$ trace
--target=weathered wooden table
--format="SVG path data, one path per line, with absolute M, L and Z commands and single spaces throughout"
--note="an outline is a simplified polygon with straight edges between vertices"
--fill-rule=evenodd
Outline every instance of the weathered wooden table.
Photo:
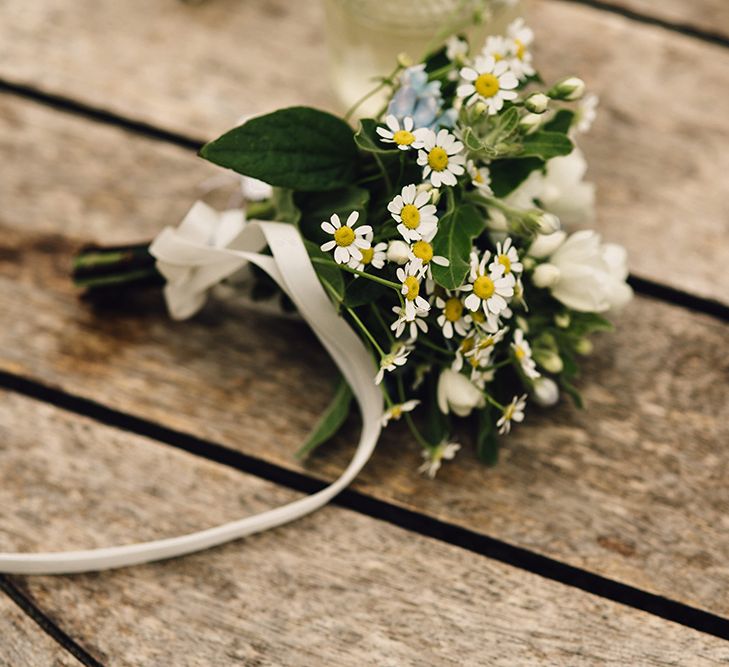
M 622 317 L 617 333 L 600 338 L 582 383 L 589 409 L 579 413 L 568 404 L 517 429 L 499 466 L 488 470 L 465 451 L 432 482 L 417 476 L 418 451 L 401 430 L 388 431 L 367 470 L 337 504 L 290 526 L 184 559 L 96 575 L 0 578 L 0 666 L 62 665 L 729 665 L 729 187 L 729 5 L 726 1 L 542 0 L 529 7 L 544 73 L 578 72 L 602 98 L 602 113 L 585 145 L 599 193 L 599 226 L 605 237 L 627 245 L 639 295 Z M 225 130 L 240 116 L 298 102 L 329 108 L 321 10 L 317 2 L 216 0 L 193 6 L 171 0 L 110 2 L 90 0 L 6 0 L 0 7 L 0 395 L 0 551 L 90 547 L 176 535 L 282 503 L 337 476 L 350 455 L 357 424 L 303 467 L 291 457 L 332 392 L 332 366 L 304 327 L 219 302 L 189 324 L 170 323 L 159 303 L 125 313 L 93 312 L 78 300 L 68 278 L 70 256 L 85 241 L 124 242 L 145 239 L 181 217 L 214 169 L 195 158 L 193 147 Z

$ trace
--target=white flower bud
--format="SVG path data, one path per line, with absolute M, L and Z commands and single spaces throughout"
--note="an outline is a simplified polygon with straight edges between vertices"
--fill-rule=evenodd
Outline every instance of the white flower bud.
M 506 217 L 502 211 L 494 207 L 488 207 L 488 218 L 486 222 L 488 229 L 495 232 L 504 232 L 508 230 L 508 222 Z
M 434 188 L 431 193 L 431 202 L 433 205 L 437 205 L 441 197 L 441 190 L 437 188 Z
M 549 97 L 542 92 L 531 94 L 524 102 L 525 108 L 529 111 L 535 114 L 542 114 L 547 110 L 549 103 Z
M 473 106 L 473 110 L 476 116 L 480 116 L 487 112 L 488 108 L 483 102 L 478 102 Z
M 389 243 L 386 255 L 388 261 L 401 265 L 406 264 L 409 258 L 410 252 L 410 248 L 408 244 L 401 240 L 394 240 Z
M 576 341 L 575 346 L 575 351 L 579 354 L 585 356 L 590 355 L 593 350 L 593 344 L 589 339 L 585 338 L 581 338 Z
M 532 396 L 534 401 L 539 405 L 544 407 L 548 407 L 556 404 L 559 399 L 559 390 L 558 386 L 552 379 L 543 377 L 535 379 L 532 389 Z
M 439 408 L 445 415 L 451 411 L 458 416 L 465 417 L 469 415 L 474 408 L 483 408 L 485 404 L 485 398 L 481 391 L 465 376 L 449 368 L 445 368 L 439 377 L 437 389 L 437 399 Z
M 554 286 L 559 280 L 561 273 L 558 267 L 552 264 L 545 263 L 537 266 L 532 275 L 532 280 L 535 286 L 541 288 L 548 288 Z
M 519 122 L 519 126 L 526 134 L 530 134 L 536 131 L 540 126 L 542 122 L 542 118 L 541 115 L 534 113 L 527 113 L 521 118 Z
M 554 320 L 557 327 L 565 329 L 569 327 L 571 322 L 571 318 L 569 313 L 559 313 L 554 316 Z
M 516 321 L 517 327 L 522 330 L 525 334 L 528 333 L 530 328 L 528 322 L 525 318 L 521 316 L 517 316 Z
M 554 99 L 558 99 L 572 101 L 580 99 L 585 94 L 585 84 L 582 79 L 575 77 L 569 77 L 556 84 L 547 94 Z
M 404 68 L 412 67 L 413 63 L 413 59 L 406 52 L 402 52 L 397 55 L 397 61 L 400 66 Z
M 559 218 L 553 214 L 545 212 L 539 212 L 541 213 L 537 216 L 538 230 L 540 234 L 551 234 L 561 229 L 561 223 Z
M 534 358 L 537 363 L 549 373 L 559 373 L 563 370 L 564 366 L 563 362 L 560 356 L 551 350 L 545 350 L 535 350 L 534 354 Z

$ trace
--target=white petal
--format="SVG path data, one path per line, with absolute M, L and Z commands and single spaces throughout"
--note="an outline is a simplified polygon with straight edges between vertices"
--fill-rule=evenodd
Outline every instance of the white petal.
M 348 216 L 346 225 L 353 228 L 358 219 L 360 215 L 358 211 L 354 211 Z
M 329 241 L 321 245 L 320 248 L 322 251 L 327 252 L 329 251 L 336 246 L 336 241 L 332 240 Z
M 330 234 L 334 234 L 336 230 L 335 229 L 333 225 L 329 222 L 326 221 L 321 223 L 321 228 L 326 232 Z

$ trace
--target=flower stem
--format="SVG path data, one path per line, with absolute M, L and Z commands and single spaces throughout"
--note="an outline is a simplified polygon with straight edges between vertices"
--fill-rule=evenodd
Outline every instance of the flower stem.
M 400 293 L 401 285 L 397 283 L 352 268 L 345 264 L 340 264 L 328 259 L 316 257 L 311 258 L 312 263 L 332 266 L 356 275 L 358 275 L 396 290 Z
M 379 84 L 354 102 L 354 103 L 347 111 L 344 117 L 344 119 L 348 122 L 356 110 L 366 101 L 388 85 L 392 85 L 393 79 L 399 72 L 402 68 L 402 66 L 398 64 L 396 68 L 387 77 L 383 78 Z
M 409 412 L 403 412 L 404 416 L 409 429 L 421 447 L 425 449 L 431 450 L 433 447 L 421 434 Z M 398 394 L 400 403 L 405 403 L 405 393 L 402 378 L 399 376 L 395 379 L 397 380 Z
M 359 317 L 351 307 L 345 306 L 345 308 L 349 314 L 361 330 L 379 353 L 382 358 L 386 355 L 374 337 L 367 328 Z

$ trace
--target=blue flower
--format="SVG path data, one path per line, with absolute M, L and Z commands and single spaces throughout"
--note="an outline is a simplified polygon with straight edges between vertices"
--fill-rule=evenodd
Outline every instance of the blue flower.
M 441 85 L 439 81 L 428 81 L 428 75 L 425 71 L 425 65 L 421 64 L 404 70 L 400 76 L 399 87 L 393 96 L 388 106 L 387 114 L 393 114 L 400 122 L 406 117 L 412 117 L 415 127 L 420 128 L 425 127 L 432 129 L 439 127 L 452 127 L 456 114 L 455 110 L 450 110 L 442 114 L 443 99 L 441 93 Z

